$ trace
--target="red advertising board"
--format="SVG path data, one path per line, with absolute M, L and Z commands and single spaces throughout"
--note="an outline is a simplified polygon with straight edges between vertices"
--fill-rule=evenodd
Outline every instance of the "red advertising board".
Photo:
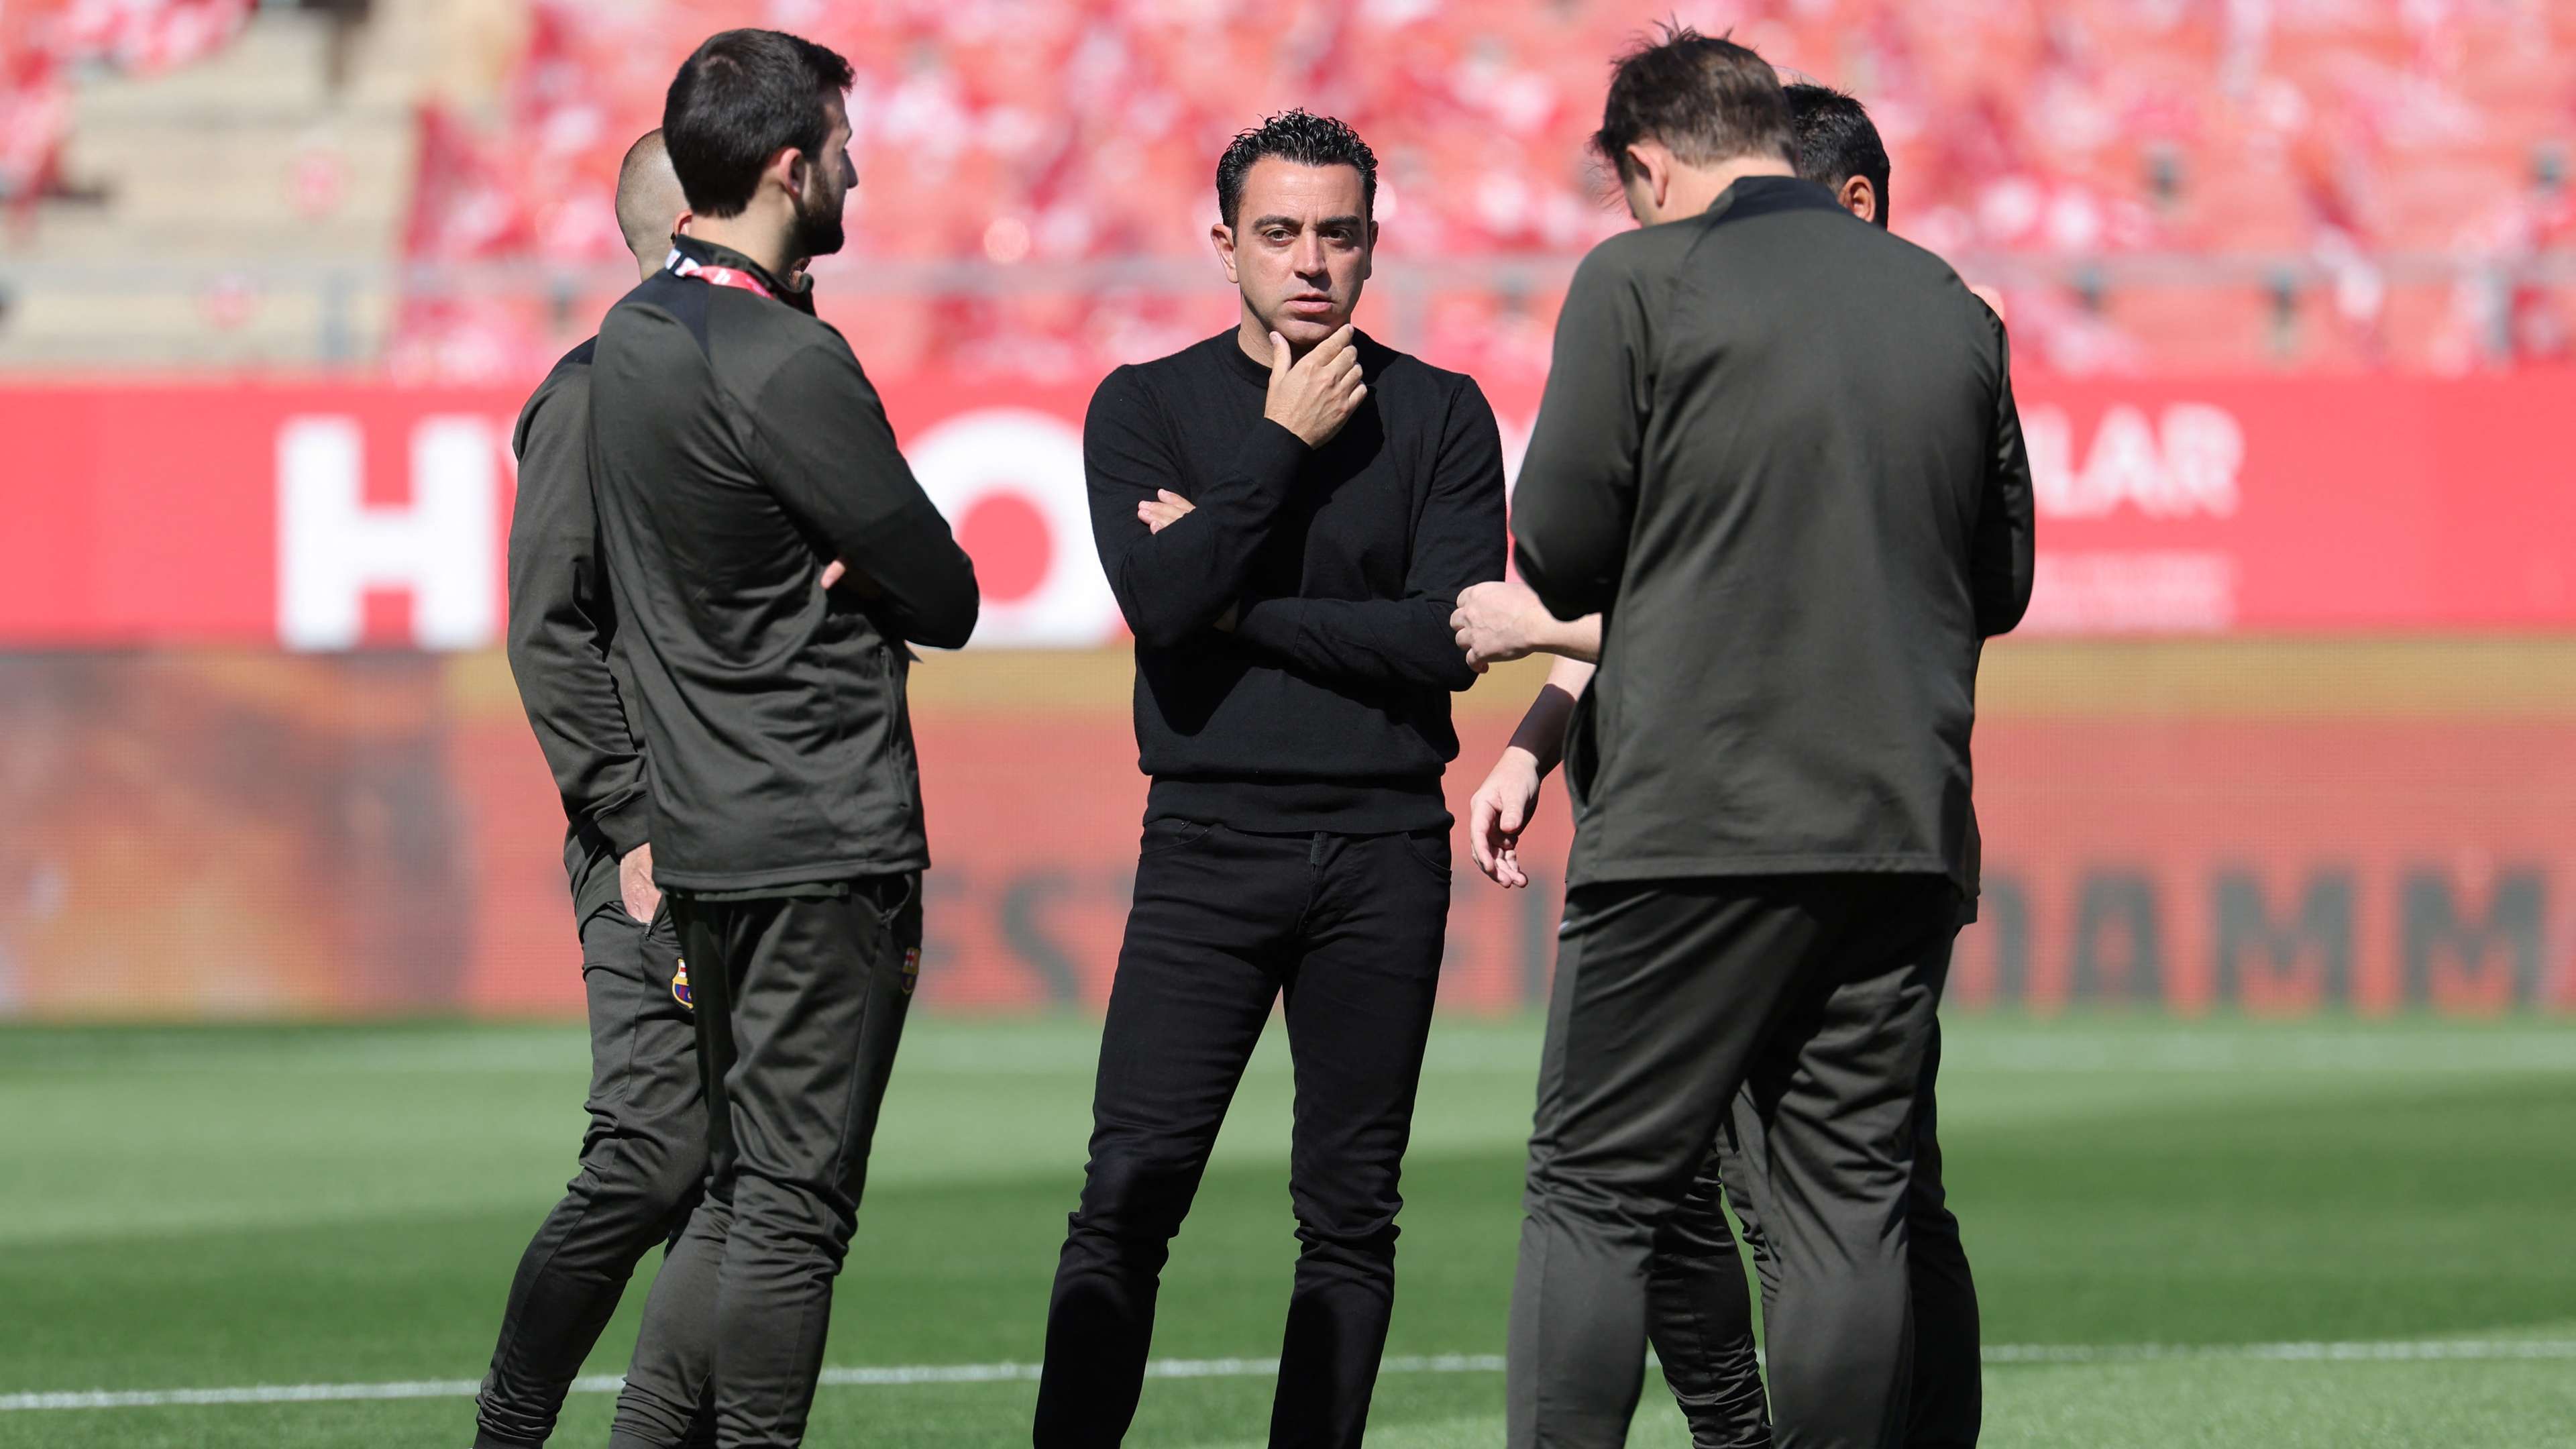
M 2025 377 L 2019 393 L 2040 493 L 2042 561 L 2029 629 L 2060 634 L 2552 629 L 2576 626 L 2576 484 L 2556 420 L 2576 412 L 2576 372 L 2471 380 L 2351 378 L 2081 382 Z M 514 474 L 506 445 L 517 396 L 368 384 L 235 384 L 16 385 L 0 389 L 0 436 L 8 439 L 10 525 L 0 532 L 0 648 L 212 643 L 325 650 L 362 644 L 474 649 L 500 637 L 503 546 Z M 1117 639 L 1120 624 L 1090 552 L 1081 479 L 1079 425 L 1088 390 L 930 380 L 888 386 L 886 400 L 917 471 L 959 528 L 987 586 L 983 645 L 1078 648 Z M 1514 460 L 1537 403 L 1533 386 L 1491 388 Z
M 0 1017 L 340 1016 L 402 1013 L 577 1014 L 581 963 L 560 856 L 564 820 L 502 665 L 490 655 L 182 651 L 0 655 L 0 1006 Z M 1983 918 L 1964 938 L 1951 992 L 1954 1009 L 2450 1013 L 2576 1008 L 2576 706 L 2544 714 L 1989 711 L 1977 738 L 1979 805 L 1988 846 Z M 983 1012 L 1095 1007 L 1106 995 L 1126 909 L 1144 797 L 1116 652 L 928 659 L 916 723 L 932 848 L 922 1003 L 935 1011 Z M 1534 1009 L 1552 972 L 1568 819 L 1553 782 L 1523 849 L 1538 887 L 1507 893 L 1476 876 L 1457 840 L 1443 1006 L 1486 1013 Z M 1447 781 L 1456 810 L 1493 760 L 1536 676 L 1491 674 L 1461 704 L 1462 757 Z M 954 693 L 960 673 L 980 673 L 979 700 Z

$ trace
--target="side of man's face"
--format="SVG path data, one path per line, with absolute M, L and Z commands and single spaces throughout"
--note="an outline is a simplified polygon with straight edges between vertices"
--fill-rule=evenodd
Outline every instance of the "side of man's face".
M 1254 163 L 1244 177 L 1235 226 L 1218 223 L 1210 233 L 1230 279 L 1240 287 L 1246 309 L 1269 330 L 1278 333 L 1299 351 L 1319 343 L 1350 321 L 1371 270 L 1377 228 L 1368 214 L 1360 170 L 1348 164 L 1310 166 L 1267 155 Z
M 847 240 L 844 213 L 849 192 L 855 188 L 857 177 L 848 149 L 853 134 L 844 98 L 837 92 L 827 92 L 826 102 L 831 127 L 820 153 L 805 158 L 802 190 L 796 198 L 797 231 L 791 250 L 796 255 L 807 258 L 837 253 Z

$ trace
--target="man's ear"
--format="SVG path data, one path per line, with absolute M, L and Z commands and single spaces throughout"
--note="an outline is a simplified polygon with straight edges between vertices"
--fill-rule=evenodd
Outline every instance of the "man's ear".
M 693 211 L 684 208 L 673 221 L 670 227 L 670 234 L 674 236 L 686 234 L 695 217 Z
M 1877 219 L 1877 200 L 1873 186 L 1867 177 L 1855 175 L 1846 179 L 1837 192 L 1837 203 L 1863 221 L 1875 223 Z
M 764 181 L 776 181 L 787 193 L 791 199 L 800 199 L 804 196 L 805 171 L 809 159 L 801 149 L 793 146 L 782 148 L 771 160 L 764 172 Z
M 1379 239 L 1379 228 L 1373 217 L 1367 222 L 1366 233 L 1366 245 L 1358 275 L 1360 281 L 1369 280 L 1373 274 L 1374 251 Z
M 1671 155 L 1667 149 L 1657 143 L 1639 142 L 1628 145 L 1626 152 L 1638 174 L 1644 178 L 1646 189 L 1655 207 L 1660 211 L 1666 206 L 1671 180 Z
M 1230 227 L 1221 221 L 1212 225 L 1210 229 L 1210 238 L 1230 283 L 1239 285 L 1235 254 L 1235 239 Z

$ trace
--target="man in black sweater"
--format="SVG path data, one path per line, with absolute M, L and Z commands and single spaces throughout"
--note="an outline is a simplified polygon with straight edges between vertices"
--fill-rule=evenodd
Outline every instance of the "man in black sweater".
M 868 1150 L 918 967 L 921 873 L 928 861 L 906 698 L 909 642 L 956 648 L 972 631 L 979 603 L 972 567 L 898 452 L 882 407 L 844 339 L 788 300 L 790 262 L 838 250 L 848 186 L 847 63 L 827 49 L 779 32 L 739 30 L 712 36 L 682 67 L 668 94 L 662 132 L 694 217 L 669 266 L 620 301 L 603 322 L 592 367 L 592 442 L 596 498 L 651 768 L 655 881 L 670 895 L 695 1003 L 712 1161 L 706 1196 L 665 1267 L 713 1284 L 712 1408 L 725 1446 L 786 1446 L 800 1442 L 823 1352 L 832 1288 L 853 1230 Z M 663 1377 L 661 1410 L 675 1420 L 707 1391 L 685 1365 Z M 848 565 L 838 587 L 821 587 L 833 559 Z M 620 1428 L 611 1445 L 647 1442 Z
M 1776 1259 L 1763 1241 L 1749 1177 L 1764 1155 L 1749 1093 L 1740 1093 L 1731 1120 L 1687 1195 L 1657 1236 L 1650 1277 L 1650 1336 L 1665 1379 L 1690 1424 L 1696 1449 L 1756 1449 L 1771 1442 L 1743 1268 L 1724 1211 L 1730 1201 L 1744 1224 L 1743 1236 L 1774 1304 L 1780 1287 Z M 1517 858 L 1517 840 L 1532 815 L 1542 778 L 1558 763 L 1569 717 L 1592 676 L 1600 649 L 1601 615 L 1557 621 L 1524 585 L 1499 581 L 1468 590 L 1453 621 L 1471 664 L 1481 667 L 1536 652 L 1559 656 L 1542 689 L 1470 806 L 1470 846 L 1479 869 L 1507 890 L 1529 884 Z M 1977 1441 L 1981 1415 L 1980 1331 L 1972 1273 L 1944 1190 L 1935 1098 L 1940 1036 L 1936 1019 L 1918 1083 L 1913 1166 L 1907 1198 L 1908 1273 L 1916 1325 L 1905 1444 L 1911 1449 L 1967 1449 Z M 1889 159 L 1881 137 L 1859 100 L 1820 85 L 1785 86 L 1797 150 L 1797 175 L 1828 189 L 1842 208 L 1880 227 L 1888 226 Z
M 1789 107 L 1771 67 L 1747 49 L 1680 29 L 1620 62 L 1597 141 L 1643 227 L 1596 247 L 1570 286 L 1515 517 L 1522 577 L 1558 620 L 1600 613 L 1600 669 L 1578 706 L 1565 748 L 1578 828 L 1531 1153 L 1510 1340 L 1508 1442 L 1516 1447 L 1624 1443 L 1643 1371 L 1651 1264 L 1740 1088 L 1750 1086 L 1749 1186 L 1779 1278 L 1769 1336 L 1772 1402 L 1782 1445 L 1887 1446 L 1902 1440 L 1911 1354 L 1906 1202 L 1915 1150 L 1916 1095 L 1951 940 L 1978 880 L 1969 745 L 1981 641 L 2015 625 L 2031 582 L 2032 500 L 2000 323 L 1939 260 L 1855 218 L 1823 187 L 1797 179 Z
M 618 619 L 605 571 L 589 474 L 589 386 L 593 343 L 585 342 L 559 362 L 526 403 L 513 436 L 520 472 L 510 534 L 508 658 L 528 716 L 556 781 L 568 821 L 564 855 L 580 939 L 593 1068 L 579 1171 L 524 1251 L 509 1291 L 501 1332 L 477 1404 L 477 1449 L 529 1449 L 548 1440 L 567 1391 L 645 1252 L 675 1235 L 698 1195 L 707 1159 L 693 1020 L 675 932 L 651 879 L 651 809 L 639 723 L 630 714 L 633 680 L 618 644 Z M 661 265 L 688 211 L 657 130 L 636 141 L 621 165 L 616 204 L 620 229 L 647 277 Z M 640 1441 L 672 1446 L 712 1426 L 681 1421 L 666 1437 Z
M 1473 682 L 1445 622 L 1461 589 L 1501 576 L 1505 541 L 1499 433 L 1475 383 L 1380 346 L 1349 326 L 1374 251 L 1374 156 L 1342 123 L 1292 111 L 1238 137 L 1219 164 L 1216 248 L 1241 292 L 1240 325 L 1168 358 L 1115 371 L 1095 394 L 1084 436 L 1096 545 L 1137 641 L 1136 726 L 1150 791 L 1134 897 L 1105 1023 L 1089 1167 L 1054 1284 L 1034 1440 L 1041 1447 L 1117 1444 L 1132 1419 L 1148 1354 L 1158 1276 L 1253 1045 L 1282 994 L 1298 1095 L 1289 1183 L 1301 1244 L 1271 1422 L 1273 1445 L 1358 1445 L 1391 1312 L 1398 1184 L 1438 975 L 1449 892 L 1448 824 L 1439 779 L 1456 750 L 1448 696 Z

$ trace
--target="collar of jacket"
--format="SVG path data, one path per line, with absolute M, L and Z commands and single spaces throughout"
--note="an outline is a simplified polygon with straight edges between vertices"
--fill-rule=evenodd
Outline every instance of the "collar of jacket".
M 707 267 L 726 267 L 745 272 L 769 289 L 776 299 L 809 316 L 815 312 L 811 273 L 800 274 L 795 285 L 783 283 L 759 263 L 735 250 L 686 235 L 674 235 L 673 240 L 673 258 L 685 257 Z
M 1758 175 L 1738 178 L 1719 194 L 1702 215 L 1709 222 L 1744 219 L 1778 212 L 1802 210 L 1841 210 L 1830 191 L 1821 185 L 1792 176 Z

